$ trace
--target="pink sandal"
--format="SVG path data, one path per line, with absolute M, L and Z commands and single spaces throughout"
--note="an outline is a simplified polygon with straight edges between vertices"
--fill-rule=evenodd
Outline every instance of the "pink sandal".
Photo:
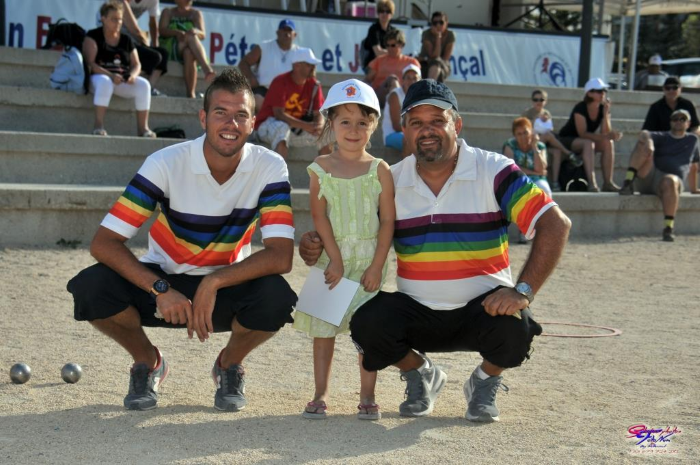
M 380 409 L 379 404 L 373 403 L 371 404 L 359 404 L 357 408 L 359 411 L 357 415 L 359 420 L 370 420 L 375 421 L 381 419 L 381 414 L 379 410 Z M 376 412 L 370 412 L 370 409 L 376 409 Z
M 321 419 L 327 419 L 327 412 L 326 414 L 327 407 L 325 402 L 319 402 L 309 401 L 305 409 L 302 413 L 303 418 L 316 420 Z M 312 409 L 314 411 L 308 411 Z

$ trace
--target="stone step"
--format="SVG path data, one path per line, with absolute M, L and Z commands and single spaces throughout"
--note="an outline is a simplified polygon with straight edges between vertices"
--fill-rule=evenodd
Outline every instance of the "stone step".
M 491 84 L 466 82 L 450 82 L 449 86 L 457 96 L 461 111 L 474 112 L 499 113 L 519 115 L 531 105 L 530 95 L 534 87 L 526 86 Z M 59 52 L 48 50 L 19 49 L 10 47 L 0 47 L 0 85 L 42 88 L 49 88 L 49 76 L 58 60 Z M 609 95 L 613 103 L 613 117 L 618 118 L 643 120 L 650 104 L 662 97 L 661 92 L 633 92 L 610 90 Z M 576 103 L 583 99 L 582 89 L 570 88 L 542 87 L 550 94 L 547 107 L 554 116 L 567 117 Z M 182 65 L 170 61 L 168 73 L 162 77 L 157 86 L 165 94 L 176 97 L 185 97 Z M 325 93 L 335 83 L 351 78 L 361 78 L 361 75 L 318 73 L 318 78 L 322 82 Z M 697 104 L 700 104 L 700 94 L 683 94 Z M 197 85 L 197 92 L 203 92 L 207 86 L 200 78 Z M 215 68 L 219 73 L 225 66 L 215 64 Z
M 39 89 L 24 87 L 0 86 L 0 126 L 3 130 L 60 133 L 91 134 L 94 120 L 94 107 L 92 101 L 92 96 L 75 94 L 51 89 Z M 177 125 L 184 130 L 188 138 L 196 138 L 203 133 L 198 117 L 198 112 L 202 105 L 202 99 L 168 98 L 152 99 L 149 122 L 151 128 L 166 126 Z M 105 118 L 105 128 L 110 135 L 136 135 L 136 115 L 132 101 L 114 96 L 111 102 Z
M 142 164 L 145 157 L 169 145 L 180 142 L 176 139 L 147 139 L 135 137 L 119 136 L 100 137 L 89 135 L 0 131 L 0 182 L 15 183 L 78 184 L 105 185 L 125 185 Z M 290 181 L 295 188 L 309 188 L 309 179 L 306 168 L 318 156 L 315 148 L 291 148 L 288 161 Z M 368 150 L 375 156 L 383 159 L 391 165 L 401 160 L 399 152 L 388 147 L 373 147 Z M 629 154 L 623 153 L 616 156 L 614 180 L 621 182 L 628 164 Z M 600 166 L 597 167 L 598 177 L 601 178 Z
M 122 192 L 123 186 L 104 186 L 0 183 L 0 247 L 17 246 L 42 246 L 55 244 L 62 239 L 70 244 L 77 240 L 82 244 L 88 244 L 102 219 L 112 204 Z M 662 216 L 660 200 L 654 196 L 639 196 L 624 197 L 616 194 L 555 193 L 554 199 L 573 221 L 571 237 L 577 239 L 639 235 L 658 235 L 662 227 Z M 681 197 L 676 222 L 676 229 L 679 234 L 700 234 L 700 196 L 684 193 Z M 313 224 L 308 205 L 308 189 L 294 189 L 292 193 L 292 204 L 295 215 L 296 237 L 313 228 Z M 145 245 L 146 236 L 142 231 L 132 243 Z

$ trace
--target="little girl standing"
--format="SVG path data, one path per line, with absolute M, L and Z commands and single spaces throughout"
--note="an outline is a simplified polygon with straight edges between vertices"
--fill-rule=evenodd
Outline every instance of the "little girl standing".
M 348 331 L 350 320 L 355 310 L 374 296 L 380 290 L 386 271 L 386 260 L 393 237 L 395 214 L 393 179 L 389 167 L 385 162 L 370 155 L 365 149 L 373 132 L 377 127 L 380 114 L 378 99 L 372 88 L 361 81 L 351 79 L 334 85 L 330 90 L 321 111 L 327 118 L 321 139 L 333 139 L 338 147 L 332 154 L 319 156 L 307 169 L 310 175 L 310 206 L 315 227 L 323 242 L 325 249 L 316 266 L 325 270 L 326 283 L 332 290 L 343 277 L 360 283 L 360 287 L 354 297 L 339 327 L 300 312 L 296 313 L 294 326 L 314 337 L 313 349 L 314 361 L 315 395 L 304 410 L 303 417 L 311 419 L 326 418 L 326 402 L 336 335 Z M 374 394 L 377 373 L 364 370 L 360 354 L 360 400 L 358 418 L 368 420 L 378 420 L 381 416 Z

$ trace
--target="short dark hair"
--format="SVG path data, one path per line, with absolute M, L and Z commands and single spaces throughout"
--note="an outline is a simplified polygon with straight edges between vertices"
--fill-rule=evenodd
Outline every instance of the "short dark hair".
M 448 17 L 446 13 L 439 11 L 435 11 L 431 16 L 431 20 L 432 20 L 438 17 L 440 18 L 444 18 L 444 21 L 448 22 Z
M 101 17 L 107 17 L 111 11 L 123 11 L 123 4 L 117 0 L 108 0 L 101 6 L 99 12 Z
M 394 40 L 398 43 L 402 45 L 406 45 L 406 41 L 405 34 L 401 30 L 397 29 L 392 29 L 394 30 L 389 30 L 386 34 L 384 39 L 384 43 L 388 43 L 390 40 Z
M 210 101 L 210 96 L 214 91 L 222 89 L 234 94 L 240 92 L 247 92 L 251 98 L 251 102 L 254 102 L 253 92 L 247 80 L 238 68 L 230 67 L 220 73 L 209 86 L 205 92 L 203 103 L 203 108 L 205 112 L 208 112 Z
M 664 85 L 664 86 L 669 85 L 676 85 L 680 86 L 682 84 L 681 83 L 678 77 L 674 76 L 670 76 L 665 80 Z

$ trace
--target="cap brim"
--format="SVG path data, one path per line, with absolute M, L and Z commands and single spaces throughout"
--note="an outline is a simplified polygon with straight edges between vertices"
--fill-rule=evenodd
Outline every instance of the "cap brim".
M 418 106 L 425 105 L 431 105 L 439 108 L 443 110 L 447 110 L 453 108 L 452 104 L 443 100 L 433 99 L 426 99 L 415 103 L 410 106 L 401 112 L 401 115 L 403 115 L 414 108 Z

